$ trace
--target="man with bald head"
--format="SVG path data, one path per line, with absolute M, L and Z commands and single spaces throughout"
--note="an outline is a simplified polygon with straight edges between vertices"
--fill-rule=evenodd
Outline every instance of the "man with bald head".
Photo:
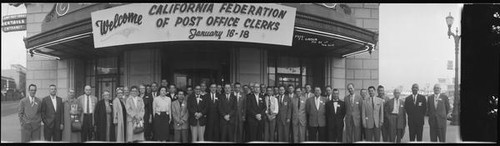
M 404 105 L 404 101 L 399 97 L 400 95 L 400 90 L 398 89 L 394 89 L 394 93 L 393 91 L 394 98 L 387 100 L 385 105 L 384 106 L 384 114 L 387 120 L 387 121 L 383 123 L 388 123 L 387 126 L 388 129 L 386 137 L 389 142 L 395 142 L 400 143 L 403 136 L 404 136 L 406 124 L 406 117 Z
M 82 124 L 81 133 L 81 141 L 84 142 L 92 139 L 92 131 L 94 131 L 94 112 L 95 106 L 97 102 L 97 97 L 96 97 L 92 95 L 91 94 L 92 89 L 90 85 L 86 85 L 84 88 L 84 92 L 85 94 L 78 97 L 79 105 L 80 106 L 77 106 L 82 108 L 81 117 Z
M 451 115 L 451 110 L 448 97 L 444 94 L 441 94 L 441 89 L 439 84 L 435 84 L 434 89 L 434 94 L 429 96 L 428 98 L 427 105 L 427 112 L 429 116 L 428 121 L 430 128 L 430 138 L 432 142 L 437 142 L 439 138 L 439 142 L 445 142 L 446 138 L 446 132 L 447 118 L 452 116 Z
M 422 135 L 424 122 L 424 118 L 427 108 L 427 104 L 425 96 L 418 94 L 419 88 L 418 84 L 413 84 L 412 87 L 412 94 L 407 97 L 406 96 L 404 107 L 405 105 L 405 110 L 408 116 L 408 122 L 410 141 L 422 141 Z

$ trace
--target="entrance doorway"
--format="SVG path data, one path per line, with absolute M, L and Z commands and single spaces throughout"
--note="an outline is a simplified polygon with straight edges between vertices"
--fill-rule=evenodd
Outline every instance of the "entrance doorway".
M 162 73 L 161 77 L 168 80 L 169 83 L 173 83 L 180 89 L 184 89 L 188 86 L 194 86 L 204 82 L 208 84 L 212 83 L 221 84 L 229 82 L 230 74 L 230 47 L 225 47 L 219 43 L 179 43 L 181 44 L 168 45 L 172 47 L 161 50 L 162 66 Z

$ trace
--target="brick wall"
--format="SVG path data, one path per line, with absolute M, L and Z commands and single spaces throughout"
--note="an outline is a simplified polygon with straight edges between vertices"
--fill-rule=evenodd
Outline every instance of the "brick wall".
M 367 88 L 370 86 L 378 86 L 379 82 L 379 53 L 378 42 L 375 50 L 370 55 L 368 52 L 345 58 L 345 74 L 346 78 L 345 85 L 352 82 L 355 86 L 357 94 L 361 88 Z M 374 32 L 379 33 L 379 3 L 358 3 L 356 4 L 348 4 L 351 8 L 352 12 L 352 16 L 355 18 L 356 26 L 361 27 Z
M 57 86 L 58 91 L 57 95 L 63 98 L 66 98 L 69 85 L 69 60 L 59 60 L 51 59 L 34 55 L 33 57 L 27 52 L 27 62 L 26 85 L 26 90 L 29 90 L 28 87 L 30 84 L 34 84 L 38 87 L 37 91 L 36 96 L 41 98 L 49 95 L 49 85 L 53 84 Z M 47 14 L 51 11 L 55 3 L 26 3 L 27 15 L 27 38 L 37 34 L 41 32 L 41 26 L 42 22 Z M 29 93 L 28 91 L 25 93 Z

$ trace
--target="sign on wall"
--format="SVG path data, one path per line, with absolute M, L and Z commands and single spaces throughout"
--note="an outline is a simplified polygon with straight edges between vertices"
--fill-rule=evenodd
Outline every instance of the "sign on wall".
M 250 4 L 238 3 L 168 3 L 164 4 L 152 3 L 144 4 L 129 4 L 99 11 L 91 13 L 94 44 L 95 48 L 99 48 L 112 46 L 143 43 L 177 41 L 227 41 L 246 42 L 270 44 L 292 46 L 293 32 L 296 12 L 296 8 L 274 4 L 262 4 L 254 3 Z
M 3 31 L 5 32 L 20 31 L 26 30 L 26 13 L 22 13 L 24 14 L 19 14 L 9 15 L 3 16 L 2 26 L 1 26 Z

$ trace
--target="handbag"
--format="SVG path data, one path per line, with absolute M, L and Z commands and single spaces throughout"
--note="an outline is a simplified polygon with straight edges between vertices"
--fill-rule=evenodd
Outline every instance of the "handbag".
M 72 132 L 80 132 L 82 127 L 82 123 L 78 117 L 79 116 L 74 115 L 70 116 L 72 117 L 71 124 L 71 128 Z
M 134 123 L 134 127 L 133 132 L 134 134 L 138 134 L 144 132 L 144 128 L 142 120 L 140 121 L 136 121 L 138 122 Z

